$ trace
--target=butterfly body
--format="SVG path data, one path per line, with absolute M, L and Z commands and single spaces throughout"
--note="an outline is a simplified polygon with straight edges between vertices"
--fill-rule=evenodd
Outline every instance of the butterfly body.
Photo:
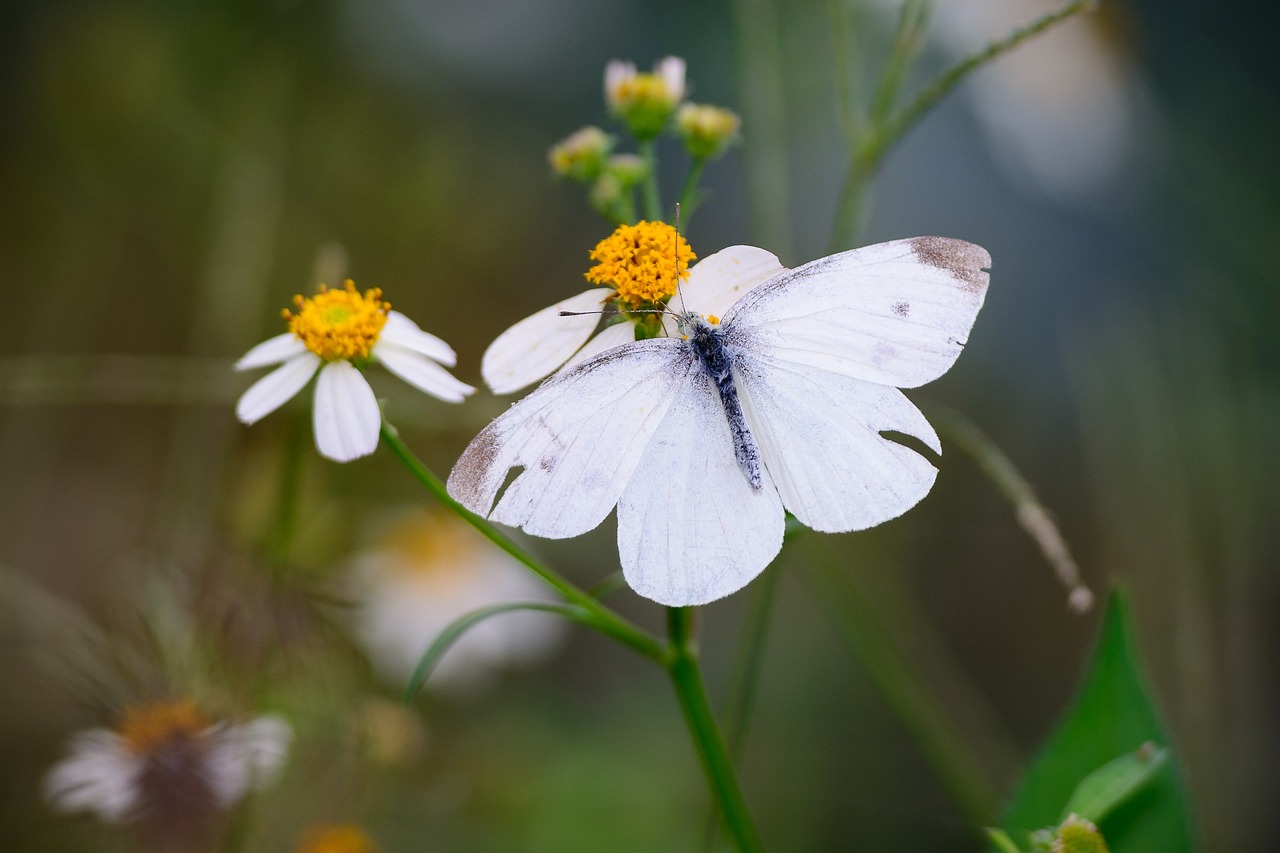
M 723 331 L 719 327 L 713 326 L 696 313 L 689 312 L 678 316 L 677 324 L 698 357 L 702 369 L 715 384 L 732 436 L 736 461 L 753 490 L 759 490 L 762 486 L 759 449 L 745 419 L 733 377 L 734 353 L 733 347 L 726 343 Z

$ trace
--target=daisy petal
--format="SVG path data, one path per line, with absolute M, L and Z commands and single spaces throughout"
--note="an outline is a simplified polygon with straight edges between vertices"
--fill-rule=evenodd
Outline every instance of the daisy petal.
M 629 322 L 622 322 L 607 327 L 594 337 L 589 340 L 565 365 L 566 369 L 611 348 L 635 341 L 635 325 Z
M 541 310 L 504 331 L 488 348 L 482 357 L 482 377 L 492 390 L 500 394 L 514 392 L 548 376 L 568 360 L 589 338 L 599 322 L 599 314 L 586 314 L 564 317 L 558 315 L 560 311 L 600 311 L 603 300 L 614 291 L 610 288 L 594 288 Z
M 704 258 L 692 267 L 688 279 L 680 287 L 679 294 L 670 300 L 671 307 L 676 310 L 693 311 L 705 317 L 712 315 L 723 317 L 737 300 L 757 286 L 787 270 L 772 253 L 755 247 L 739 245 L 726 248 Z M 677 334 L 675 322 L 664 314 L 663 321 L 669 335 Z
M 212 746 L 207 757 L 209 782 L 220 805 L 225 808 L 232 806 L 251 788 L 263 788 L 274 779 L 284 762 L 292 735 L 291 729 L 284 720 L 270 714 L 241 725 L 227 726 L 214 734 Z
M 305 352 L 306 348 L 302 341 L 290 331 L 271 338 L 255 346 L 242 357 L 235 365 L 235 370 L 240 371 L 281 363 Z
M 395 311 L 388 311 L 386 324 L 382 330 L 380 339 L 419 353 L 449 367 L 455 367 L 457 360 L 455 351 L 442 339 L 424 331 L 405 315 Z
M 321 454 L 335 461 L 344 462 L 372 453 L 377 448 L 381 418 L 377 401 L 372 389 L 359 370 L 346 361 L 335 361 L 327 365 L 320 371 L 315 392 L 313 422 L 317 448 Z
M 319 356 L 305 350 L 259 380 L 242 395 L 237 403 L 236 412 L 238 419 L 246 424 L 252 424 L 278 408 L 297 394 L 310 380 L 321 363 Z
M 73 740 L 68 757 L 54 766 L 44 780 L 44 792 L 47 799 L 58 809 L 66 812 L 91 811 L 107 822 L 120 822 L 131 816 L 138 804 L 140 776 L 143 762 L 131 753 L 118 735 L 104 728 L 81 733 Z
M 391 372 L 415 387 L 435 397 L 450 402 L 461 402 L 476 389 L 455 378 L 438 364 L 420 353 L 394 344 L 384 338 L 377 343 L 372 352 L 373 356 Z

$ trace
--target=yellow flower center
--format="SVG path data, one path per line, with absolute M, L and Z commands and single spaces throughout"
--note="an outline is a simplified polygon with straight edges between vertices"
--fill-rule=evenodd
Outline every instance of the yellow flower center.
M 374 840 L 357 827 L 352 825 L 336 825 L 326 826 L 313 826 L 304 836 L 296 853 L 376 853 L 379 849 Z
M 369 289 L 362 294 L 355 289 L 354 281 L 347 279 L 342 290 L 329 290 L 323 283 L 315 296 L 307 298 L 298 295 L 294 297 L 296 313 L 285 308 L 282 314 L 290 329 L 310 351 L 327 361 L 368 359 L 385 323 L 390 304 L 383 301 L 381 289 Z
M 211 725 L 211 721 L 198 708 L 192 700 L 184 698 L 138 705 L 131 705 L 126 708 L 117 730 L 129 749 L 136 754 L 146 754 L 175 739 L 198 739 Z
M 640 106 L 669 109 L 675 105 L 676 95 L 669 88 L 666 80 L 658 74 L 640 73 L 619 81 L 612 94 L 615 102 L 625 109 L 635 106 Z
M 613 287 L 617 292 L 617 300 L 634 310 L 644 304 L 664 301 L 674 294 L 679 280 L 688 278 L 688 262 L 697 258 L 687 241 L 670 226 L 661 222 L 642 221 L 633 226 L 621 225 L 590 252 L 590 258 L 598 263 L 584 274 L 589 282 Z

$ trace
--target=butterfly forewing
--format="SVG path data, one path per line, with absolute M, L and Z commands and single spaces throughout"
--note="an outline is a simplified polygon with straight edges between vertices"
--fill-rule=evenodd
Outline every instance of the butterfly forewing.
M 971 243 L 947 238 L 925 237 L 883 243 L 823 258 L 782 274 L 746 294 L 724 318 L 726 340 L 744 350 L 765 348 L 776 358 L 882 384 L 909 389 L 933 380 L 949 369 L 961 351 L 987 291 L 989 256 L 985 250 Z
M 485 428 L 469 445 L 449 475 L 448 492 L 472 511 L 539 536 L 561 538 L 579 535 L 599 525 L 615 505 L 679 388 L 680 377 L 693 356 L 682 340 L 654 339 L 610 350 L 572 369 L 553 376 Z M 496 503 L 495 499 L 511 468 L 523 468 Z

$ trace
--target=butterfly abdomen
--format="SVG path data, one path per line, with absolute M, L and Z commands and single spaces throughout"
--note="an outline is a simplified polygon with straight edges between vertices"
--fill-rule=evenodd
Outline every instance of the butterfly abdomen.
M 737 462 L 752 489 L 759 490 L 762 485 L 759 448 L 746 423 L 732 374 L 733 354 L 725 345 L 720 331 L 700 322 L 688 340 L 698 356 L 704 371 L 714 381 L 730 428 Z

